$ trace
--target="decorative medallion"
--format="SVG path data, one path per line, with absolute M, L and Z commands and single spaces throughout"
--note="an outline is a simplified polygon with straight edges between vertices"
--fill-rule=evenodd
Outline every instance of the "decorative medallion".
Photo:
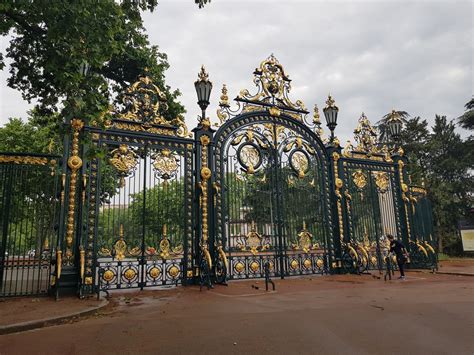
M 361 190 L 366 186 L 367 182 L 367 176 L 359 169 L 352 174 L 353 180 L 354 183 L 359 190 Z
M 234 266 L 235 270 L 239 273 L 241 273 L 243 270 L 244 272 L 245 266 L 242 262 L 238 261 Z
M 172 265 L 174 266 L 171 266 L 168 272 L 169 274 L 173 279 L 179 276 L 180 271 L 179 269 L 176 265 Z
M 299 178 L 304 178 L 306 172 L 308 171 L 309 167 L 309 159 L 307 155 L 304 151 L 300 150 L 296 150 L 291 153 L 289 158 L 290 164 L 292 168 L 295 172 L 297 172 Z
M 123 275 L 124 275 L 125 279 L 128 279 L 126 280 L 130 281 L 134 279 L 136 275 L 136 271 L 134 269 L 130 268 L 128 269 L 127 269 Z
M 299 264 L 297 260 L 295 259 L 293 259 L 290 264 L 290 266 L 293 270 L 297 270 L 299 266 Z
M 106 270 L 103 275 L 103 280 L 107 282 L 108 283 L 110 282 L 114 279 L 115 275 L 113 271 L 111 270 Z
M 305 259 L 303 263 L 304 267 L 308 270 L 310 270 L 312 266 L 312 263 L 310 259 Z
M 168 108 L 166 95 L 154 84 L 149 76 L 145 75 L 139 77 L 137 81 L 130 86 L 122 95 L 122 100 L 123 110 L 114 115 L 113 126 L 118 129 L 137 131 L 145 131 L 151 133 L 184 136 L 189 134 L 182 115 L 170 120 L 162 116 L 167 112 Z
M 250 143 L 245 144 L 240 146 L 238 150 L 238 156 L 239 162 L 243 167 L 246 173 L 253 174 L 257 168 L 261 165 L 262 159 L 259 149 L 254 144 Z
M 251 228 L 250 232 L 247 235 L 245 239 L 245 243 L 241 243 L 237 246 L 243 251 L 246 251 L 248 246 L 250 252 L 254 255 L 256 255 L 259 251 L 263 251 L 269 248 L 269 244 L 265 244 L 263 243 L 263 239 L 260 235 L 256 230 L 256 227 L 254 221 L 252 221 Z
M 161 270 L 160 269 L 156 267 L 152 267 L 149 271 L 149 276 L 155 280 L 155 279 L 159 278 L 161 274 Z
M 164 180 L 167 180 L 176 176 L 179 166 L 179 157 L 174 154 L 168 149 L 164 149 L 152 155 L 153 163 L 152 163 L 155 170 L 155 176 Z
M 125 178 L 133 173 L 136 168 L 139 159 L 138 155 L 125 144 L 121 144 L 118 148 L 115 149 L 110 152 L 111 156 L 109 160 L 118 172 L 121 181 L 120 186 L 123 187 L 125 186 Z
M 305 221 L 304 223 L 303 221 L 303 226 L 302 230 L 298 233 L 298 243 L 294 245 L 293 246 L 294 249 L 299 249 L 307 253 L 312 249 L 312 237 L 311 233 L 307 230 Z
M 372 172 L 373 176 L 375 179 L 375 183 L 379 192 L 381 193 L 385 193 L 388 189 L 389 185 L 389 178 L 387 173 L 385 172 Z
M 324 264 L 323 260 L 319 259 L 318 259 L 316 263 L 317 267 L 321 269 L 324 265 Z
M 259 270 L 259 266 L 260 266 L 258 262 L 254 260 L 254 261 L 251 262 L 250 267 L 250 268 L 254 273 L 258 271 Z

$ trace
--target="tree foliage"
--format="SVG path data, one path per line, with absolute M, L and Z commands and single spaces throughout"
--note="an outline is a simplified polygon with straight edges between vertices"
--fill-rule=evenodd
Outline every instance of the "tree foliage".
M 64 115 L 75 115 L 89 121 L 102 119 L 108 114 L 111 100 L 118 99 L 119 94 L 147 68 L 149 75 L 166 95 L 169 108 L 166 118 L 172 119 L 185 110 L 176 100 L 180 93 L 165 84 L 164 72 L 169 66 L 166 55 L 158 51 L 158 47 L 150 45 L 141 19 L 141 11 L 148 10 L 153 11 L 157 4 L 157 0 L 87 1 L 72 1 L 59 0 L 50 2 L 45 6 L 44 2 L 36 1 L 2 2 L 0 6 L 0 35 L 11 34 L 13 37 L 5 55 L 11 59 L 9 86 L 20 91 L 27 101 L 37 99 L 39 112 L 43 115 L 60 112 Z M 2 56 L 0 60 L 0 69 L 5 64 Z M 88 66 L 89 70 L 86 76 L 84 71 Z M 59 122 L 62 117 L 55 116 Z
M 464 105 L 466 110 L 464 114 L 458 118 L 458 121 L 461 127 L 468 130 L 473 130 L 474 128 L 474 98 L 470 98 L 472 99 Z
M 474 190 L 474 179 L 472 175 L 472 167 L 474 163 L 474 149 L 471 139 L 463 140 L 457 132 L 454 121 L 450 121 L 444 116 L 436 115 L 434 124 L 429 131 L 427 121 L 417 117 L 406 120 L 406 126 L 402 134 L 402 143 L 408 159 L 408 171 L 414 183 L 419 185 L 424 182 L 428 190 L 428 197 L 432 203 L 436 233 L 440 240 L 440 245 L 446 252 L 455 253 L 461 253 L 460 239 L 457 234 L 457 225 L 459 220 L 467 215 L 472 206 L 472 198 Z

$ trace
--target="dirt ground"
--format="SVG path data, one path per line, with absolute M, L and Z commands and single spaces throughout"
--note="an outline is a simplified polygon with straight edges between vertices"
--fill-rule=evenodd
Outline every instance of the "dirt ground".
M 228 287 L 218 286 L 209 291 L 195 287 L 114 293 L 110 304 L 97 315 L 66 324 L 20 333 L 0 336 L 0 354 L 130 354 L 153 353 L 182 354 L 318 354 L 356 354 L 405 353 L 428 354 L 474 354 L 474 277 L 429 274 L 411 272 L 405 281 L 384 282 L 369 275 L 358 276 L 350 275 L 323 277 L 311 277 L 276 280 L 277 292 L 265 292 L 263 280 L 232 282 Z

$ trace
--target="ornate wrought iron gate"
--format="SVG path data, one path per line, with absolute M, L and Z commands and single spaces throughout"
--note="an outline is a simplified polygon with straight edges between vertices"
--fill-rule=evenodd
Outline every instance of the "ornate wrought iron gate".
M 63 270 L 79 265 L 79 282 L 82 292 L 92 292 L 97 289 L 104 290 L 119 288 L 138 288 L 187 282 L 188 270 L 192 271 L 194 250 L 193 252 L 194 179 L 193 175 L 194 141 L 187 138 L 187 129 L 180 117 L 170 121 L 164 119 L 162 115 L 166 108 L 163 95 L 147 76 L 143 76 L 124 94 L 122 111 L 114 115 L 111 122 L 106 122 L 106 129 L 84 125 L 80 120 L 72 120 L 73 135 L 69 161 L 77 161 L 77 164 L 70 164 L 69 185 L 77 188 L 69 190 L 68 200 L 70 208 L 66 218 L 70 221 L 78 220 L 77 225 L 67 223 L 65 232 L 65 255 L 62 259 Z M 90 138 L 90 143 L 79 148 L 79 139 L 82 135 Z
M 264 277 L 265 262 L 269 265 L 271 275 L 278 276 L 307 274 L 328 272 L 329 254 L 333 254 L 332 240 L 329 236 L 331 232 L 329 170 L 328 157 L 320 138 L 303 123 L 307 112 L 301 102 L 293 103 L 287 98 L 290 81 L 274 57 L 269 57 L 255 72 L 259 92 L 253 96 L 246 93 L 237 99 L 243 106 L 241 111 L 232 118 L 225 91 L 221 103 L 220 117 L 229 118 L 216 133 L 214 138 L 215 146 L 214 184 L 216 193 L 214 202 L 215 212 L 215 245 L 222 246 L 228 257 L 228 271 L 231 278 Z M 270 72 L 274 73 L 273 82 L 267 76 Z
M 94 132 L 93 146 L 99 147 L 108 152 L 108 160 L 93 159 L 89 165 L 87 189 L 88 199 L 84 206 L 85 228 L 91 232 L 87 236 L 92 243 L 90 252 L 96 255 L 95 268 L 86 269 L 86 277 L 95 277 L 99 286 L 104 289 L 154 286 L 181 282 L 187 269 L 188 261 L 192 262 L 192 218 L 193 144 L 188 140 L 126 133 L 122 135 L 109 129 L 106 133 Z

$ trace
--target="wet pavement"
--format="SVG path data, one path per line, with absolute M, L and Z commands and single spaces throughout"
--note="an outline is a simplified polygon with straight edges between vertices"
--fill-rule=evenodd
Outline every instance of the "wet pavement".
M 385 282 L 376 275 L 353 275 L 295 278 L 276 281 L 276 292 L 265 292 L 263 280 L 231 282 L 228 287 L 218 286 L 209 291 L 193 287 L 153 291 L 114 293 L 109 304 L 94 315 L 65 324 L 21 333 L 0 336 L 0 354 L 42 354 L 106 354 L 110 353 L 127 354 L 156 353 L 181 354 L 185 353 L 212 354 L 236 353 L 262 354 L 369 353 L 470 354 L 474 352 L 473 336 L 474 328 L 474 278 L 465 276 L 439 275 L 410 272 L 406 280 Z

